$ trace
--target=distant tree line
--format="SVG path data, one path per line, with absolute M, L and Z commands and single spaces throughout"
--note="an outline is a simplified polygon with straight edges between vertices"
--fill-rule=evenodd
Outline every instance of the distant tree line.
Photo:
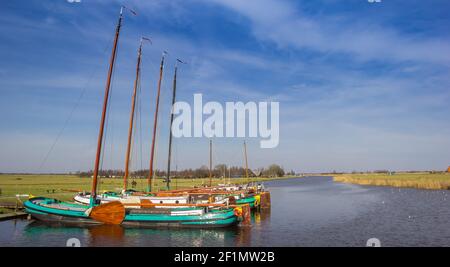
M 212 169 L 211 173 L 212 177 L 219 178 L 229 177 L 233 178 L 242 177 L 246 177 L 247 173 L 249 177 L 257 177 L 261 176 L 268 177 L 282 177 L 286 175 L 286 173 L 280 165 L 272 164 L 265 168 L 261 168 L 254 170 L 248 169 L 246 173 L 245 167 L 235 166 L 230 167 L 225 164 L 218 164 Z M 171 171 L 171 177 L 188 178 L 207 178 L 211 174 L 208 166 L 204 165 L 195 169 L 191 168 L 187 169 Z M 99 170 L 99 176 L 111 178 L 121 178 L 125 175 L 123 170 Z M 145 178 L 150 174 L 148 169 L 132 171 L 130 177 L 141 178 Z M 75 174 L 82 177 L 89 177 L 93 176 L 93 170 L 88 171 L 78 172 Z M 155 172 L 155 176 L 160 177 L 166 177 L 166 171 L 157 169 Z M 295 175 L 295 171 L 289 171 L 287 175 Z

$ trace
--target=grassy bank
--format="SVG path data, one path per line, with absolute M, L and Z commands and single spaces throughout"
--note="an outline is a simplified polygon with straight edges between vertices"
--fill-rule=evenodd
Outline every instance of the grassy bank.
M 30 194 L 36 196 L 45 196 L 55 198 L 62 200 L 71 200 L 74 195 L 74 191 L 90 191 L 92 178 L 83 178 L 73 175 L 38 175 L 2 174 L 0 177 L 0 202 L 16 202 L 15 194 Z M 204 184 L 209 184 L 209 178 L 183 179 L 172 179 L 171 185 L 171 189 L 177 189 L 190 188 Z M 105 190 L 120 191 L 123 185 L 122 179 L 116 178 L 101 178 L 98 187 L 98 192 Z M 262 178 L 232 178 L 231 183 L 246 183 L 250 181 L 266 181 L 280 178 Z M 130 190 L 132 181 L 136 181 L 136 185 L 133 189 L 143 191 L 146 189 L 147 179 L 129 179 L 129 186 Z M 153 191 L 165 190 L 165 185 L 164 180 L 159 178 L 154 180 L 153 187 Z M 228 182 L 228 179 L 224 179 L 212 178 L 212 184 L 215 185 Z
M 450 173 L 441 173 L 433 174 L 423 172 L 425 173 L 397 173 L 392 175 L 386 174 L 342 174 L 333 176 L 334 181 L 339 182 L 350 183 L 364 185 L 384 186 L 401 187 L 423 189 L 435 189 L 450 190 Z

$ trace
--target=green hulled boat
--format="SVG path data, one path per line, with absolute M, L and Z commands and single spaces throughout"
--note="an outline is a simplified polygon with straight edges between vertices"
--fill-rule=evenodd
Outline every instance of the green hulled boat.
M 44 197 L 35 197 L 30 199 L 24 203 L 26 210 L 31 216 L 40 221 L 82 225 L 110 224 L 114 224 L 133 227 L 223 227 L 236 224 L 244 216 L 248 221 L 249 216 L 249 212 L 243 212 L 241 207 L 232 207 L 225 205 L 217 205 L 213 207 L 199 205 L 175 204 L 173 206 L 168 204 L 164 207 L 155 206 L 151 201 L 147 200 L 139 203 L 125 204 L 118 201 L 114 201 L 103 204 L 97 199 L 97 189 L 102 149 L 105 121 L 111 84 L 111 79 L 114 67 L 124 7 L 122 5 L 121 9 L 115 35 L 109 67 L 99 131 L 93 177 L 89 205 L 81 205 Z M 142 38 L 138 53 L 138 58 L 133 100 L 135 101 L 136 88 L 139 75 L 142 41 L 146 38 Z M 160 81 L 161 81 L 164 58 L 163 53 L 160 72 Z M 130 129 L 132 129 L 132 120 L 130 124 Z
M 189 207 L 185 208 L 173 208 L 169 209 L 159 208 L 135 208 L 125 209 L 125 213 L 121 225 L 127 227 L 160 227 L 191 228 L 199 227 L 203 228 L 214 227 L 225 227 L 238 224 L 241 219 L 235 213 L 234 208 L 223 208 L 211 209 L 199 207 Z M 92 210 L 89 206 L 61 201 L 54 199 L 42 197 L 36 197 L 30 199 L 24 203 L 27 212 L 40 221 L 76 225 L 94 225 L 103 224 L 104 222 L 94 219 L 91 215 Z
M 250 196 L 239 199 L 236 200 L 236 204 L 239 205 L 249 204 L 250 208 L 256 208 L 259 204 L 259 195 L 257 196 Z

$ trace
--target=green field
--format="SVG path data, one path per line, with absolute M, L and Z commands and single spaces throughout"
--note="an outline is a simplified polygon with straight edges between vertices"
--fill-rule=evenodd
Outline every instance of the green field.
M 71 200 L 76 191 L 90 191 L 92 178 L 83 178 L 73 175 L 38 175 L 2 174 L 0 177 L 0 203 L 8 202 L 12 203 L 16 202 L 15 194 L 30 194 L 36 196 L 45 196 L 63 200 Z M 179 179 L 172 179 L 171 185 L 171 189 L 175 189 L 190 188 L 204 184 L 209 184 L 209 178 Z M 98 191 L 108 190 L 120 192 L 123 185 L 123 180 L 119 178 L 99 178 Z M 147 179 L 129 179 L 128 188 L 142 191 L 146 189 Z M 232 178 L 231 183 L 246 183 L 252 181 L 266 181 L 280 178 Z M 165 184 L 163 179 L 158 178 L 153 181 L 153 191 L 165 190 Z M 229 179 L 212 178 L 212 184 L 216 185 L 220 183 L 227 183 Z M 136 181 L 136 187 L 132 188 L 131 185 L 132 181 Z
M 434 173 L 422 172 L 420 173 L 396 173 L 392 175 L 386 174 L 345 174 L 333 175 L 334 181 L 339 182 L 350 183 L 364 185 L 385 186 L 402 187 L 422 189 L 435 189 L 450 190 L 450 173 Z

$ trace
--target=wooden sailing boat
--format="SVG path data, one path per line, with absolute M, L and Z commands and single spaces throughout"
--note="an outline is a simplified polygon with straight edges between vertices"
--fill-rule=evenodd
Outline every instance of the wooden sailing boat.
M 106 115 L 110 90 L 111 84 L 111 79 L 114 68 L 118 43 L 123 15 L 123 11 L 124 7 L 122 5 L 120 12 L 115 34 L 114 42 L 111 55 L 108 73 L 105 90 L 102 113 L 99 131 L 93 177 L 90 198 L 90 205 L 89 209 L 77 206 L 69 206 L 62 202 L 45 198 L 33 198 L 24 203 L 27 212 L 36 218 L 44 220 L 65 220 L 67 216 L 72 216 L 79 221 L 83 221 L 95 223 L 108 222 L 106 223 L 117 224 L 123 221 L 125 214 L 125 209 L 120 202 L 114 202 L 108 203 L 108 206 L 97 206 L 97 189 L 100 160 Z
M 186 189 L 163 191 L 153 193 L 157 196 L 174 196 L 187 194 L 196 200 L 197 203 L 207 204 L 208 203 L 229 203 L 230 201 L 238 205 L 248 205 L 252 208 L 257 208 L 260 204 L 260 195 L 265 194 L 263 185 L 252 185 L 248 184 L 242 185 L 222 185 L 212 186 L 212 140 L 209 140 L 209 186 L 207 187 Z M 244 141 L 244 151 L 245 173 L 246 180 L 249 181 L 248 168 L 248 164 L 246 144 Z
M 124 7 L 121 7 L 119 18 L 116 30 L 106 85 L 102 114 L 100 125 L 96 157 L 89 206 L 70 203 L 44 197 L 37 197 L 31 198 L 24 203 L 27 212 L 34 218 L 47 222 L 56 222 L 70 224 L 81 224 L 85 225 L 96 224 L 120 224 L 125 226 L 176 227 L 222 227 L 236 224 L 243 213 L 239 213 L 240 207 L 225 205 L 215 205 L 215 209 L 209 209 L 209 205 L 200 210 L 200 213 L 190 214 L 186 214 L 186 210 L 159 209 L 155 212 L 155 204 L 147 200 L 143 200 L 138 203 L 128 203 L 124 204 L 119 201 L 114 201 L 104 204 L 100 204 L 97 195 L 97 187 L 103 136 L 111 82 L 111 78 L 114 67 Z M 184 209 L 188 210 L 193 208 L 198 210 L 199 205 L 190 205 Z M 163 204 L 166 206 L 172 206 L 169 204 Z
M 121 194 L 110 192 L 106 192 L 96 198 L 102 203 L 108 203 L 114 201 L 120 201 L 124 203 L 138 203 L 143 200 L 150 201 L 151 203 L 168 204 L 173 204 L 173 206 L 168 206 L 158 205 L 157 208 L 161 208 L 166 207 L 175 209 L 181 207 L 174 204 L 205 204 L 209 203 L 216 204 L 222 204 L 229 203 L 231 198 L 232 203 L 243 204 L 249 204 L 252 208 L 257 206 L 258 202 L 257 200 L 258 196 L 241 186 L 216 187 L 212 187 L 212 140 L 209 141 L 209 187 L 198 189 L 192 191 L 188 190 L 180 190 L 170 191 L 170 177 L 172 137 L 171 127 L 173 122 L 173 112 L 171 112 L 169 128 L 169 142 L 168 161 L 166 181 L 167 191 L 157 192 L 129 192 L 125 191 Z M 136 81 L 132 100 L 132 109 L 130 117 L 130 123 L 128 141 L 129 145 L 127 151 L 124 181 L 127 177 L 129 162 L 129 152 L 132 138 L 133 120 L 133 113 L 134 115 L 133 104 L 135 102 L 136 90 Z M 175 66 L 173 82 L 172 101 L 171 108 L 175 104 L 177 79 L 178 63 L 185 63 L 178 59 Z M 89 195 L 80 193 L 74 197 L 75 201 L 84 204 L 89 204 Z M 160 69 L 160 78 L 164 65 L 164 53 Z M 153 134 L 152 145 L 152 149 L 156 142 L 156 138 Z M 136 73 L 136 80 L 138 80 L 139 71 L 139 64 Z M 158 83 L 158 95 L 160 87 L 160 80 Z M 193 209 L 185 212 L 193 213 Z M 140 61 L 138 55 L 138 64 Z M 181 206 L 182 209 L 187 206 Z M 155 112 L 159 112 L 157 108 Z

